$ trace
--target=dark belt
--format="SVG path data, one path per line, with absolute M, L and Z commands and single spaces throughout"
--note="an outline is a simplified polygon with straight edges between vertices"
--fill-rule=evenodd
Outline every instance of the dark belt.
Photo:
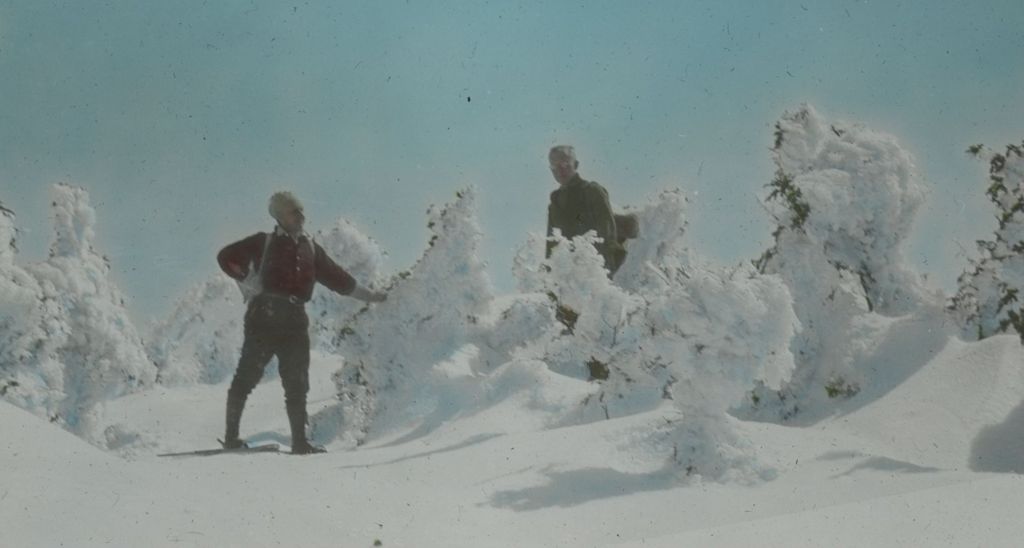
M 275 293 L 264 293 L 260 295 L 279 301 L 283 301 L 293 305 L 304 305 L 306 302 L 299 297 L 292 295 L 281 294 Z

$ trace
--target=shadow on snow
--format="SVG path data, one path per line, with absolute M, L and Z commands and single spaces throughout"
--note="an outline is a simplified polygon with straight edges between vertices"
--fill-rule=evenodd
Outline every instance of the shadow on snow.
M 969 465 L 972 470 L 977 472 L 1024 473 L 1024 401 L 1010 413 L 1002 423 L 988 426 L 981 430 L 972 443 Z
M 364 468 L 370 468 L 384 465 L 388 465 L 421 458 L 428 458 L 434 455 L 460 450 L 470 446 L 479 444 L 504 435 L 499 433 L 489 433 L 472 436 L 463 441 L 446 447 L 404 456 L 387 461 L 376 462 L 367 464 L 351 465 L 340 466 L 338 469 Z
M 562 471 L 544 471 L 548 481 L 543 485 L 514 490 L 499 491 L 493 494 L 488 502 L 484 504 L 499 508 L 505 508 L 520 512 L 539 510 L 550 507 L 570 507 L 596 500 L 622 496 L 642 492 L 665 490 L 680 487 L 674 475 L 664 470 L 649 473 L 635 474 L 625 473 L 607 468 L 587 468 L 578 470 Z

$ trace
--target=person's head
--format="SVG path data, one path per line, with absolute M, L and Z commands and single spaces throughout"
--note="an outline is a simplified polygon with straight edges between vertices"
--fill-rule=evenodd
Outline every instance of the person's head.
M 270 197 L 268 209 L 270 214 L 284 230 L 291 234 L 295 234 L 301 232 L 305 221 L 303 204 L 290 192 L 284 191 L 275 193 Z
M 576 158 L 575 150 L 572 146 L 566 145 L 559 145 L 551 148 L 549 152 L 549 166 L 555 180 L 560 184 L 564 184 L 570 181 L 576 176 L 579 163 Z

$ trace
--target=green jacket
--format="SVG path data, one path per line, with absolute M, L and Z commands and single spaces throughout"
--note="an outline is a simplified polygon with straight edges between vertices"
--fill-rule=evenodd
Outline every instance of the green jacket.
M 607 192 L 599 183 L 582 180 L 577 174 L 574 179 L 552 192 L 549 205 L 547 235 L 552 235 L 555 228 L 559 229 L 564 237 L 571 238 L 593 230 L 604 241 L 596 246 L 598 251 L 604 258 L 606 268 L 613 274 L 619 266 L 624 255 L 624 249 L 618 240 L 615 221 Z M 547 242 L 546 256 L 550 257 L 554 244 Z

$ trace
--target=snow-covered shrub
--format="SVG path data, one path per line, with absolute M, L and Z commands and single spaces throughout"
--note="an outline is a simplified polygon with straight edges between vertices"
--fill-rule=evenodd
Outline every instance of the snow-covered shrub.
M 776 123 L 774 155 L 777 170 L 766 205 L 777 223 L 776 238 L 792 230 L 806 235 L 809 241 L 797 243 L 821 248 L 833 268 L 852 273 L 859 279 L 869 308 L 884 315 L 894 316 L 909 312 L 931 297 L 924 291 L 922 279 L 908 267 L 903 253 L 915 216 L 925 197 L 924 188 L 910 154 L 891 136 L 873 131 L 861 125 L 836 121 L 829 123 L 809 105 L 803 105 L 794 112 L 788 112 Z M 772 258 L 788 251 L 779 241 L 762 259 L 762 268 L 772 270 Z
M 994 152 L 980 145 L 972 146 L 967 152 L 987 160 L 989 167 L 989 184 L 986 194 L 997 209 L 998 226 L 992 240 L 977 241 L 981 259 L 971 261 L 972 270 L 964 272 L 958 279 L 958 292 L 952 299 L 951 308 L 957 313 L 966 336 L 980 339 L 1012 329 L 1024 340 L 1024 296 L 1019 295 L 1024 288 L 1024 160 L 1022 156 L 1023 142 L 1019 145 L 1008 145 L 1004 153 Z
M 13 211 L 5 207 L 0 200 L 0 265 L 12 264 L 17 253 L 17 229 L 15 223 L 15 215 Z
M 619 416 L 650 408 L 658 402 L 666 382 L 664 371 L 659 365 L 645 362 L 639 351 L 644 328 L 643 315 L 645 303 L 642 298 L 615 285 L 607 278 L 602 257 L 593 245 L 597 238 L 592 232 L 568 240 L 557 235 L 553 237 L 557 244 L 548 259 L 543 262 L 538 270 L 542 275 L 544 293 L 549 296 L 564 326 L 563 330 L 534 347 L 543 350 L 542 358 L 554 372 L 584 380 L 602 380 L 602 391 L 593 398 L 586 400 L 587 416 L 593 419 Z
M 684 274 L 691 266 L 690 253 L 685 242 L 687 223 L 684 213 L 688 203 L 686 196 L 678 189 L 669 189 L 662 192 L 646 206 L 632 213 L 636 215 L 639 228 L 639 238 L 627 241 L 627 252 L 626 260 L 616 273 L 614 278 L 617 285 L 634 292 L 659 285 L 667 272 L 673 276 Z
M 385 429 L 394 422 L 403 424 L 411 417 L 418 417 L 430 412 L 437 404 L 436 383 L 445 378 L 433 369 L 463 347 L 493 299 L 493 290 L 478 255 L 481 234 L 475 214 L 475 191 L 471 188 L 458 192 L 456 201 L 441 208 L 431 207 L 428 212 L 428 227 L 433 233 L 428 248 L 410 271 L 399 274 L 394 280 L 386 301 L 362 310 L 341 331 L 336 343 L 345 360 L 344 367 L 335 374 L 339 403 L 312 418 L 314 438 L 321 441 L 342 437 L 359 442 L 374 425 Z
M 96 416 L 98 404 L 151 384 L 155 379 L 156 369 L 147 357 L 125 308 L 123 296 L 111 280 L 109 263 L 94 249 L 95 212 L 88 202 L 88 195 L 84 189 L 58 183 L 51 191 L 54 220 L 54 237 L 47 260 L 26 265 L 22 271 L 7 260 L 13 255 L 5 253 L 5 280 L 19 289 L 5 293 L 22 316 L 13 319 L 12 338 L 5 337 L 5 344 L 11 344 L 0 353 L 5 361 L 0 366 L 18 384 L 12 389 L 8 375 L 6 398 L 37 413 L 46 415 L 72 431 L 96 443 L 103 443 Z
M 382 283 L 381 269 L 384 255 L 376 242 L 364 234 L 352 222 L 340 217 L 331 227 L 316 233 L 315 240 L 334 261 L 348 272 L 363 286 L 374 287 Z M 328 351 L 335 351 L 340 331 L 365 304 L 360 301 L 339 296 L 318 283 L 308 307 L 314 340 L 319 348 Z
M 246 308 L 235 282 L 222 273 L 218 273 L 188 289 L 175 303 L 174 309 L 169 315 L 152 326 L 146 340 L 146 350 L 158 369 L 158 383 L 169 385 L 204 383 L 218 383 L 230 377 L 236 368 L 243 340 L 243 313 Z
M 488 317 L 483 318 L 469 341 L 481 351 L 478 360 L 480 371 L 486 373 L 503 364 L 517 357 L 521 358 L 529 354 L 525 349 L 538 341 L 547 340 L 553 332 L 560 331 L 563 326 L 556 319 L 555 309 L 549 296 L 542 293 L 524 293 L 498 299 L 494 304 L 495 311 Z
M 777 170 L 765 203 L 776 224 L 774 245 L 754 263 L 761 272 L 780 275 L 792 293 L 795 310 L 803 328 L 792 346 L 798 368 L 783 392 L 772 394 L 762 389 L 752 394 L 756 403 L 788 416 L 798 410 L 801 400 L 821 401 L 855 394 L 864 381 L 855 359 L 874 323 L 866 316 L 872 312 L 889 316 L 906 314 L 938 298 L 925 289 L 923 279 L 908 267 L 902 253 L 915 215 L 924 198 L 924 191 L 911 157 L 891 136 L 874 132 L 858 124 L 827 121 L 808 105 L 787 113 L 777 122 L 773 155 Z
M 517 357 L 542 360 L 558 373 L 596 381 L 597 389 L 583 401 L 583 420 L 611 418 L 648 410 L 670 399 L 682 416 L 672 433 L 665 438 L 679 471 L 717 479 L 738 471 L 757 472 L 755 453 L 735 432 L 727 411 L 741 402 L 757 381 L 779 388 L 794 366 L 789 345 L 798 325 L 791 306 L 790 293 L 778 277 L 760 274 L 748 265 L 724 268 L 696 261 L 684 243 L 684 199 L 678 191 L 663 192 L 647 206 L 636 211 L 641 227 L 639 239 L 630 242 L 628 259 L 612 283 L 608 279 L 590 233 L 570 240 L 559 237 L 551 257 L 530 269 L 527 254 L 521 252 L 517 267 L 520 283 L 550 297 L 552 307 L 562 307 L 562 317 L 572 317 L 563 330 L 524 347 Z

